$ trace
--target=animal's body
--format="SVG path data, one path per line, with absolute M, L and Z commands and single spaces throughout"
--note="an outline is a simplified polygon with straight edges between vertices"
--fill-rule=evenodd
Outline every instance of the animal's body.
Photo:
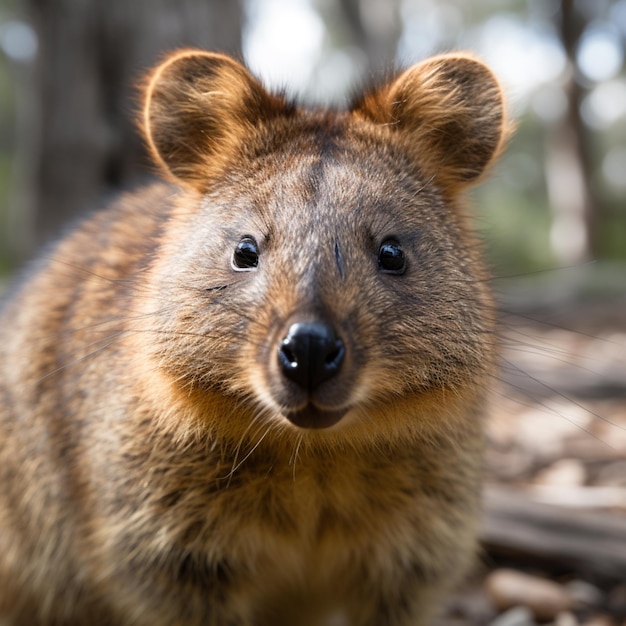
M 43 257 L 2 308 L 0 332 L 0 623 L 9 625 L 170 626 L 415 626 L 425 622 L 443 594 L 468 568 L 475 554 L 484 412 L 494 365 L 493 314 L 483 265 L 461 205 L 462 192 L 481 175 L 499 149 L 504 129 L 502 97 L 496 80 L 481 63 L 463 55 L 435 57 L 411 68 L 389 83 L 364 95 L 346 112 L 303 110 L 268 92 L 237 62 L 219 55 L 188 51 L 173 55 L 154 72 L 146 89 L 145 132 L 154 157 L 172 181 L 137 191 L 87 219 Z

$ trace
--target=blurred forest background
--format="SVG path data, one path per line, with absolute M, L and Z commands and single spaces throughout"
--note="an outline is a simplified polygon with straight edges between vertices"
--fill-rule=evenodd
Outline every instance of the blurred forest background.
M 56 234 L 62 224 L 118 189 L 131 187 L 152 174 L 134 127 L 137 84 L 145 68 L 155 63 L 165 51 L 185 45 L 237 53 L 271 86 L 285 86 L 308 103 L 343 103 L 356 88 L 379 73 L 441 51 L 466 48 L 477 52 L 495 69 L 509 92 L 511 115 L 517 122 L 518 132 L 491 180 L 474 192 L 478 227 L 485 235 L 497 276 L 557 269 L 546 273 L 560 284 L 573 266 L 588 268 L 587 260 L 603 261 L 603 274 L 621 278 L 626 257 L 626 77 L 624 57 L 626 34 L 626 0 L 133 0 L 0 0 L 0 271 L 6 272 L 31 256 L 35 248 Z

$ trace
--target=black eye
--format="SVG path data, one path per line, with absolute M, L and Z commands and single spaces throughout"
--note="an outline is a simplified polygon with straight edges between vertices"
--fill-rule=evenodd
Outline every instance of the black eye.
M 256 241 L 251 236 L 244 236 L 239 242 L 233 253 L 232 265 L 235 270 L 252 270 L 258 266 L 259 256 L 259 250 Z
M 387 239 L 381 245 L 378 254 L 378 265 L 380 270 L 386 273 L 397 274 L 403 274 L 406 269 L 406 261 L 403 249 L 399 242 L 394 239 Z

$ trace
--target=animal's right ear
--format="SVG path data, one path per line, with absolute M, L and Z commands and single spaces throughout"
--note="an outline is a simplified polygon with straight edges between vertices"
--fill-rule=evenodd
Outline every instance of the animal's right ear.
M 210 181 L 221 173 L 261 122 L 284 113 L 286 106 L 282 98 L 270 95 L 242 64 L 226 56 L 194 50 L 185 50 L 173 54 L 154 70 L 150 76 L 146 87 L 143 114 L 143 130 L 154 160 L 175 178 L 204 192 Z

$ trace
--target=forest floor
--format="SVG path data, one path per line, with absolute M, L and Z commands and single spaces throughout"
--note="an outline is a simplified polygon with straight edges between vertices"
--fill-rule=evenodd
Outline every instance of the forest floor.
M 526 306 L 522 294 L 517 293 L 510 307 L 516 313 L 504 315 L 502 375 L 488 428 L 482 562 L 469 582 L 448 603 L 436 626 L 532 626 L 543 623 L 558 626 L 626 626 L 626 277 L 619 275 L 624 287 L 609 297 L 585 299 L 547 298 L 545 302 Z

